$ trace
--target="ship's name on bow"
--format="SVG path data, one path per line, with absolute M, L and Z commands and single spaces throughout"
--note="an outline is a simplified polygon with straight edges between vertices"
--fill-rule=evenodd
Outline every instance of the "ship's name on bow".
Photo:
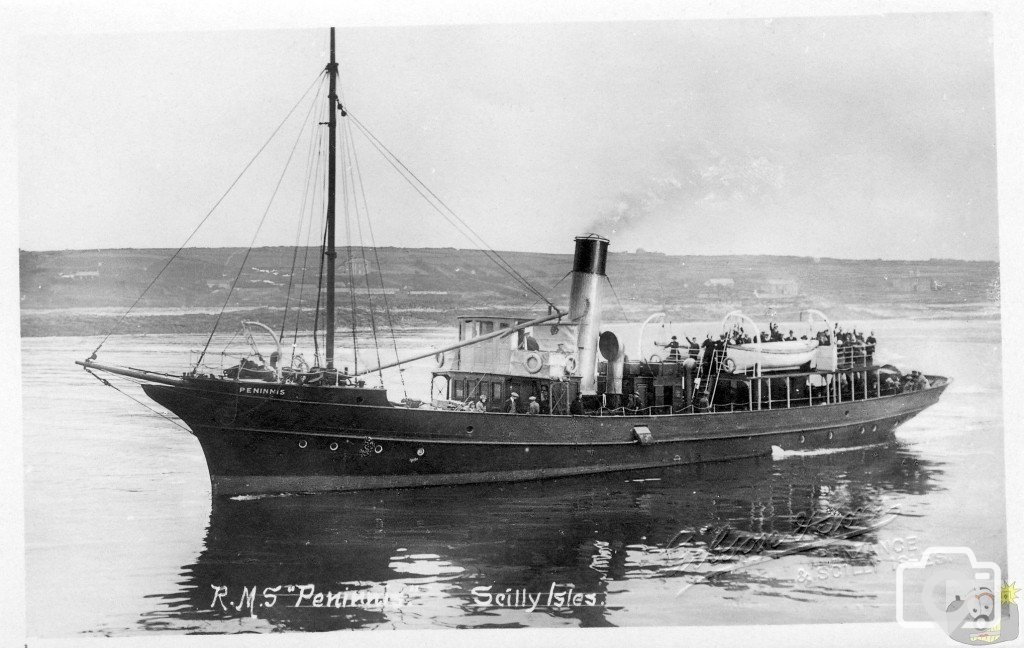
M 249 386 L 238 388 L 240 394 L 274 396 L 284 396 L 286 392 L 284 388 L 257 387 Z

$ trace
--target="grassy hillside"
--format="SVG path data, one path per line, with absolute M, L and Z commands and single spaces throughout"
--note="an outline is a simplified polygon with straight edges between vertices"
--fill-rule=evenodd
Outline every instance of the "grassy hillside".
M 899 261 L 760 256 L 676 256 L 642 253 L 612 253 L 607 266 L 611 289 L 604 290 L 606 319 L 639 319 L 654 311 L 666 311 L 674 321 L 716 319 L 730 309 L 741 308 L 757 318 L 774 311 L 783 316 L 811 306 L 838 318 L 923 317 L 998 317 L 998 264 L 949 260 Z M 355 284 L 357 321 L 368 323 L 370 307 L 382 314 L 385 297 L 398 324 L 449 324 L 457 314 L 486 311 L 513 314 L 539 311 L 537 300 L 478 250 L 383 248 L 379 250 L 380 273 L 372 250 L 341 248 L 338 259 L 338 324 L 347 326 L 351 312 L 350 281 Z M 106 333 L 166 264 L 174 250 L 155 249 L 22 252 L 20 256 L 21 320 L 23 336 L 65 335 Z M 227 248 L 186 249 L 164 272 L 119 332 L 205 332 L 212 326 L 245 257 L 245 249 Z M 270 247 L 252 250 L 230 298 L 223 326 L 247 317 L 280 323 L 286 299 L 290 302 L 289 328 L 298 314 L 301 329 L 311 328 L 320 260 L 318 249 Z M 560 306 L 568 302 L 570 255 L 501 252 L 502 257 Z M 303 311 L 295 309 L 301 297 Z

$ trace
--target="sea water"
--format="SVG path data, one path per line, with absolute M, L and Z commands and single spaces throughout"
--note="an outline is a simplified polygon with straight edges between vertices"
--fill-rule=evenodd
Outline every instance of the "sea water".
M 350 493 L 213 498 L 199 442 L 129 380 L 111 379 L 116 391 L 74 364 L 99 344 L 96 338 L 24 338 L 23 347 L 27 619 L 29 636 L 54 637 L 156 633 L 224 633 L 371 628 L 688 625 L 894 621 L 897 566 L 935 545 L 970 546 L 980 560 L 1006 563 L 999 321 L 880 321 L 856 323 L 859 329 L 876 331 L 881 361 L 955 379 L 938 404 L 900 428 L 894 444 L 832 453 L 784 452 L 760 459 L 538 482 Z M 177 373 L 186 370 L 190 350 L 203 347 L 204 336 L 113 336 L 100 352 L 100 361 Z M 453 329 L 420 329 L 380 338 L 381 361 L 438 348 L 453 340 Z M 431 359 L 383 374 L 391 398 L 430 398 Z M 672 334 L 704 337 L 707 324 L 652 326 L 639 341 L 635 326 L 617 326 L 629 351 L 638 341 L 651 354 Z M 368 347 L 359 353 L 360 368 L 377 363 L 376 351 Z M 214 366 L 222 361 L 218 339 L 207 359 Z M 342 352 L 338 363 L 355 366 L 351 353 Z M 309 337 L 299 342 L 312 358 Z

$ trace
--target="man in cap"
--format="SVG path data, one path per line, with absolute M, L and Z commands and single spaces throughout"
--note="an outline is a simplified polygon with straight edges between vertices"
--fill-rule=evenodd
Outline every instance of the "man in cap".
M 475 406 L 475 410 L 479 412 L 487 412 L 487 398 L 486 394 L 482 394 L 479 399 Z
M 529 396 L 528 414 L 535 415 L 540 413 L 541 409 L 536 397 L 534 396 Z
M 701 345 L 702 353 L 701 358 L 701 362 L 703 366 L 703 370 L 705 374 L 707 373 L 711 363 L 711 358 L 713 353 L 714 345 L 710 332 L 708 332 L 705 339 Z
M 518 400 L 519 396 L 517 392 L 512 392 L 509 399 L 506 401 L 504 411 L 507 413 L 518 413 Z
M 700 345 L 697 341 L 696 337 L 692 339 L 687 336 L 685 338 L 687 341 L 689 346 L 688 349 L 688 354 L 691 359 L 697 360 L 699 356 L 700 350 Z
M 642 408 L 642 402 L 638 392 L 634 391 L 629 396 L 627 400 L 626 408 L 634 411 L 638 410 Z
M 660 346 L 669 349 L 668 360 L 672 361 L 676 361 L 680 360 L 679 344 L 677 340 L 677 336 L 672 336 L 670 343 Z

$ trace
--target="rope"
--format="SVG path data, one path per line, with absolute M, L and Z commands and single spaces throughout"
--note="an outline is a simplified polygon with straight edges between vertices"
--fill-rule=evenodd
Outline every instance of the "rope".
M 304 221 L 307 233 L 306 242 L 303 254 L 302 274 L 299 286 L 298 303 L 293 338 L 293 352 L 292 359 L 294 359 L 294 349 L 297 344 L 297 340 L 304 301 L 304 292 L 306 272 L 308 264 L 308 256 L 311 236 L 313 229 L 313 215 L 315 210 L 316 194 L 316 186 L 314 183 L 313 188 L 313 196 L 308 221 Z M 318 150 L 316 163 L 314 171 L 314 175 L 319 177 L 320 167 L 320 150 Z
M 157 415 L 165 419 L 191 434 L 193 434 L 192 430 L 183 425 L 177 420 L 166 415 L 153 408 L 147 404 L 137 399 L 126 392 L 120 389 L 106 379 L 99 376 L 86 367 L 85 370 L 87 372 L 98 380 L 103 384 L 126 396 L 130 399 Z
M 284 340 L 285 331 L 290 303 L 290 299 L 294 280 L 295 269 L 302 232 L 305 221 L 305 210 L 315 174 L 310 172 L 313 168 L 314 158 L 313 153 L 316 140 L 317 129 L 311 128 L 307 155 L 306 174 L 306 182 L 299 211 L 298 226 L 296 234 L 289 276 L 289 280 L 286 292 L 286 301 L 281 324 L 280 341 Z M 317 105 L 323 88 L 323 82 L 313 100 L 313 105 Z
M 205 355 L 239 280 L 245 269 L 246 263 L 276 196 L 296 150 L 299 142 L 307 124 L 304 124 L 298 134 L 276 184 L 250 243 L 242 260 L 239 271 L 234 279 L 206 343 L 195 366 L 198 367 Z M 315 104 L 311 103 L 304 120 L 308 121 Z
M 549 293 L 553 293 L 556 288 L 568 277 L 572 274 L 572 270 L 569 270 L 553 285 L 548 290 Z M 531 309 L 539 303 L 542 299 L 538 299 L 531 303 L 529 307 Z
M 350 139 L 345 138 L 345 152 L 346 160 L 350 162 L 349 169 L 353 175 L 351 179 L 353 184 L 353 206 L 356 212 L 355 219 L 360 247 L 359 246 L 364 272 L 364 279 L 369 307 L 369 315 L 371 326 L 371 332 L 374 343 L 374 347 L 378 367 L 383 364 L 380 353 L 378 341 L 376 322 L 373 306 L 369 275 L 366 271 L 368 267 L 362 231 L 358 200 L 355 192 L 357 165 L 352 155 L 354 147 Z M 364 193 L 364 212 L 369 223 L 369 214 Z M 384 387 L 383 372 L 378 371 L 381 387 Z M 384 289 L 382 284 L 382 294 L 386 294 Z
M 605 277 L 608 284 L 611 289 L 614 296 L 622 312 L 624 317 L 627 322 L 631 322 L 625 309 L 615 290 L 614 286 L 611 281 L 610 277 L 606 275 Z
M 359 167 L 357 150 L 353 143 L 352 150 L 353 164 L 364 206 L 370 239 L 381 288 L 385 309 L 385 313 L 395 355 L 396 360 L 400 360 L 397 341 L 388 298 L 384 284 L 383 273 L 372 225 L 372 221 L 369 217 L 369 209 L 361 173 Z M 399 375 L 404 397 L 409 398 L 404 377 L 404 369 L 399 367 Z M 346 119 L 345 124 L 351 141 L 351 123 Z M 382 365 L 378 347 L 378 366 Z M 381 370 L 380 378 L 383 385 L 383 374 Z M 376 333 L 374 333 L 375 343 L 376 347 Z
M 483 247 L 482 251 L 485 255 L 516 281 L 542 299 L 552 308 L 557 310 L 553 303 L 537 289 L 497 252 L 492 248 L 460 217 L 424 183 L 361 122 L 348 110 L 348 115 L 376 149 L 380 152 L 385 159 L 431 206 L 457 230 L 465 236 L 472 242 Z M 453 219 L 463 226 L 465 231 L 461 230 Z M 432 202 L 430 198 L 437 203 Z
M 347 243 L 347 258 L 346 265 L 348 278 L 351 318 L 350 324 L 353 356 L 353 374 L 358 374 L 358 348 L 356 331 L 357 327 L 357 310 L 355 282 L 352 265 L 353 256 L 352 251 L 351 214 L 349 210 L 349 172 L 342 173 L 343 207 L 345 218 L 345 232 Z M 346 155 L 343 162 L 347 162 L 347 152 L 348 142 L 343 128 L 342 130 L 342 145 Z M 336 108 L 332 106 L 332 111 Z M 370 310 L 372 311 L 372 304 Z
M 320 309 L 321 300 L 324 290 L 324 263 L 325 255 L 321 253 L 320 258 L 317 297 L 315 308 L 313 336 L 314 340 L 314 357 L 316 366 L 320 366 L 319 343 L 317 336 L 317 331 L 319 323 Z M 326 249 L 327 233 L 327 225 L 325 221 L 321 238 L 321 250 Z
M 97 353 L 107 340 L 117 329 L 143 298 L 205 223 L 259 156 L 270 142 L 277 134 L 319 79 L 325 74 L 321 71 L 290 110 L 233 181 L 180 246 L 124 314 L 119 319 L 101 341 L 92 354 L 91 359 L 95 358 Z

